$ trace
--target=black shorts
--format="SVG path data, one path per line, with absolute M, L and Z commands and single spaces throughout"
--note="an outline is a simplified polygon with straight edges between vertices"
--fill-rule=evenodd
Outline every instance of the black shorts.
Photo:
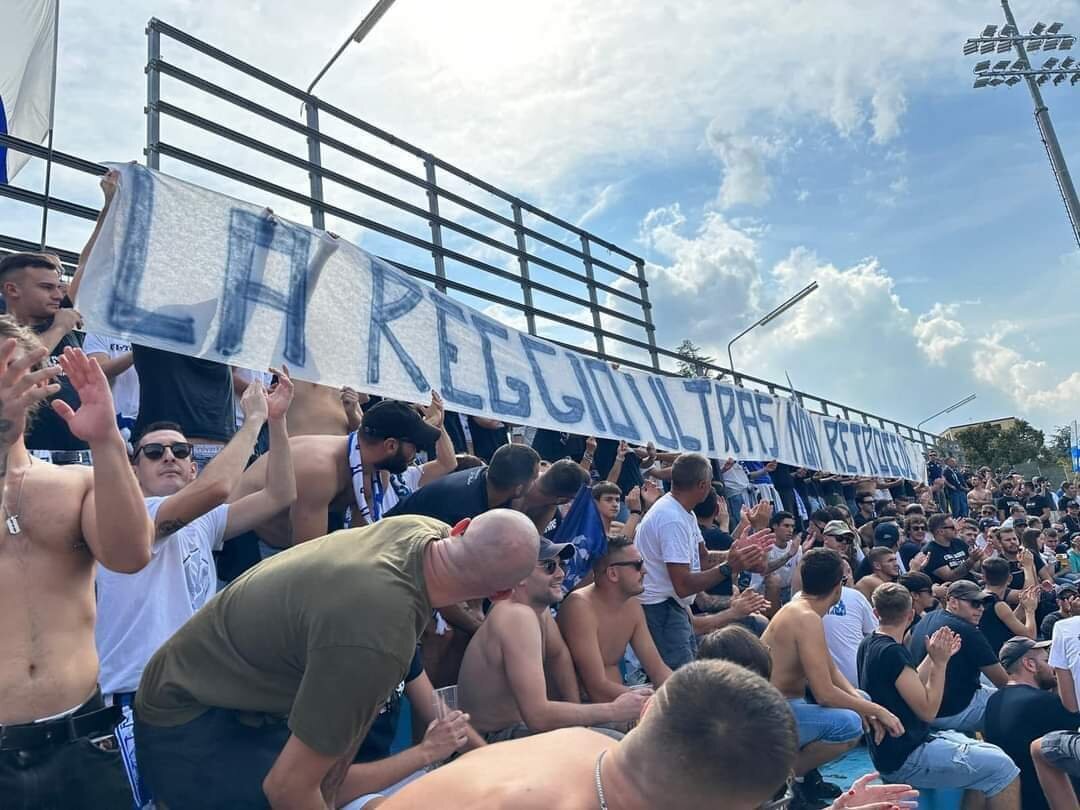
M 231 710 L 212 708 L 194 720 L 175 727 L 152 726 L 135 718 L 135 743 L 139 771 L 155 799 L 171 810 L 266 810 L 269 805 L 262 788 L 262 784 L 291 734 L 285 720 L 239 713 Z

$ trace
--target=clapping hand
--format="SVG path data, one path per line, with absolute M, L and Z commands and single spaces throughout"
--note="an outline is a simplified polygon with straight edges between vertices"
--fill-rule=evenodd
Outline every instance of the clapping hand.
M 900 808 L 917 808 L 919 792 L 908 785 L 887 784 L 879 785 L 870 785 L 872 781 L 880 777 L 876 772 L 862 776 L 832 804 L 828 810 L 896 810 Z
M 930 637 L 927 646 L 927 654 L 936 665 L 944 665 L 960 650 L 962 641 L 960 636 L 948 627 L 941 627 Z

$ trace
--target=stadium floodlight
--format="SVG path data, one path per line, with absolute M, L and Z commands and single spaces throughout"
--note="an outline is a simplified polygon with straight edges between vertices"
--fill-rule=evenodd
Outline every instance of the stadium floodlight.
M 1006 25 L 1001 27 L 1000 32 L 999 31 L 1001 37 L 1006 37 L 1015 36 L 1018 34 L 1018 30 L 1014 26 L 1010 25 Z
M 990 80 L 990 86 L 999 86 L 1004 83 L 1004 80 L 1000 78 L 994 78 Z
M 1049 34 L 1055 34 L 1059 33 L 1064 26 L 1063 22 L 1054 22 L 1047 28 L 1046 33 Z
M 1072 85 L 1076 85 L 1080 80 L 1080 73 L 1077 73 L 1072 76 L 1070 83 Z
M 1049 81 L 1049 76 L 1046 74 L 1040 74 L 1036 79 L 1036 83 L 1041 86 L 1045 84 Z
M 992 64 L 990 60 L 984 60 L 977 63 L 974 68 L 974 73 L 981 73 L 985 71 L 990 69 Z
M 1066 57 L 1061 63 L 1060 67 L 1067 70 L 1071 68 L 1075 64 L 1075 60 L 1071 57 Z
M 1026 60 L 1022 58 L 1018 58 L 1013 64 L 1011 69 L 1015 71 L 1018 70 L 1024 70 L 1029 68 L 1029 64 Z
M 1005 82 L 1009 87 L 1013 86 L 1021 81 L 1020 77 L 1014 76 L 1010 76 Z
M 994 37 L 997 30 L 997 25 L 986 25 L 980 37 L 985 38 Z
M 977 78 L 974 83 L 974 89 L 980 89 L 989 85 L 989 78 Z
M 1042 40 L 1038 39 L 1034 39 L 1026 41 L 1026 47 L 1028 51 L 1040 50 L 1042 45 Z
M 922 425 L 940 416 L 950 413 L 971 402 L 977 399 L 977 395 L 973 393 L 968 396 L 918 423 L 915 429 L 921 431 Z
M 360 43 L 371 31 L 394 3 L 396 0 L 378 0 L 375 4 L 328 62 L 317 75 L 308 88 L 308 94 L 312 93 L 315 86 L 351 43 Z
M 1010 64 L 1010 60 L 1005 60 L 1001 60 L 994 64 L 993 69 L 996 71 L 1007 70 Z
M 1048 50 L 1053 50 L 1057 49 L 1060 40 L 1054 39 L 1047 39 L 1043 41 L 1042 49 L 1045 51 Z
M 1053 78 L 1053 84 L 1056 86 L 1060 85 L 1066 78 L 1066 74 L 1060 73 Z
M 979 50 L 978 42 L 974 41 L 969 41 L 965 43 L 963 50 L 964 55 L 968 56 L 976 54 Z
M 984 54 L 993 52 L 995 48 L 995 44 L 993 40 L 989 41 L 984 41 L 980 46 L 980 53 Z
M 730 340 L 727 347 L 729 359 L 729 369 L 732 375 L 732 381 L 738 385 L 738 377 L 734 368 L 732 350 L 734 343 L 755 328 L 766 325 L 797 304 L 818 289 L 819 285 L 816 281 L 812 282 L 776 307 Z
M 1060 41 L 1059 46 L 1059 50 L 1071 50 L 1075 43 L 1075 38 L 1071 37 L 1066 37 Z
M 997 52 L 1002 53 L 1010 51 L 1012 47 L 1012 42 L 1007 40 L 1000 40 L 997 45 Z
M 1042 66 L 1042 70 L 1051 70 L 1058 64 L 1059 60 L 1055 57 L 1051 57 L 1046 60 Z
M 1037 22 L 1031 30 L 1031 34 L 1035 36 L 1041 35 L 1046 28 L 1045 24 L 1041 22 Z

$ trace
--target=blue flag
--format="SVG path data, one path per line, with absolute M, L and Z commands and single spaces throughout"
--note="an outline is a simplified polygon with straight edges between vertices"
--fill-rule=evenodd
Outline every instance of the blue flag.
M 587 576 L 594 562 L 606 552 L 607 542 L 602 521 L 594 500 L 590 486 L 584 484 L 572 503 L 565 517 L 555 531 L 555 535 L 552 539 L 556 542 L 571 542 L 574 546 L 577 553 L 565 565 L 564 591 L 568 592 Z

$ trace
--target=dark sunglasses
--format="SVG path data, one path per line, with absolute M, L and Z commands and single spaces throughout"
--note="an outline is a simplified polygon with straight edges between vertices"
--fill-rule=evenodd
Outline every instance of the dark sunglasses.
M 982 601 L 976 600 L 965 600 L 972 607 L 976 609 L 986 609 L 986 603 Z
M 538 566 L 542 568 L 546 575 L 552 575 L 561 566 L 561 560 L 557 558 L 538 562 Z
M 619 567 L 621 566 L 632 567 L 637 571 L 641 571 L 644 565 L 644 559 L 638 559 L 640 560 L 629 561 L 625 561 L 609 563 L 609 567 Z
M 926 524 L 911 524 L 910 529 L 911 531 L 924 530 L 927 528 Z
M 186 459 L 191 455 L 193 447 L 192 443 L 184 442 L 178 442 L 171 444 L 165 444 L 154 442 L 143 444 L 138 448 L 133 455 L 133 461 L 141 453 L 148 459 L 154 461 L 158 460 L 162 458 L 166 449 L 170 449 L 175 459 Z

